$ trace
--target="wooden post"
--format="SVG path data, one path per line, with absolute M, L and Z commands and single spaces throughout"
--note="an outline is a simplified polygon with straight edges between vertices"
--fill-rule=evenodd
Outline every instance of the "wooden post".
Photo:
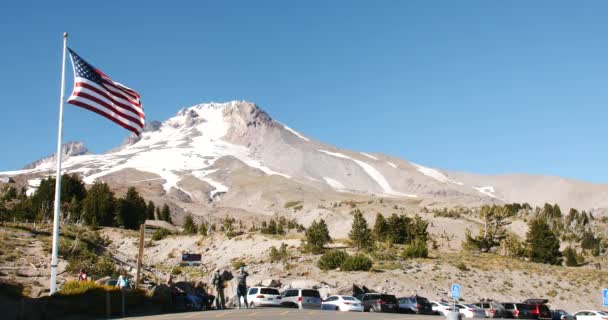
M 139 250 L 137 260 L 137 269 L 136 274 L 135 289 L 138 289 L 140 281 L 140 276 L 141 268 L 143 260 L 144 242 L 145 223 L 140 225 L 140 233 L 139 246 Z

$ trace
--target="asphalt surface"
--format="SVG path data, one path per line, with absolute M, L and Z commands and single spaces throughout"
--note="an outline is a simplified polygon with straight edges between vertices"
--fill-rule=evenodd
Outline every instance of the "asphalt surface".
M 404 314 L 347 312 L 316 310 L 304 310 L 277 308 L 259 309 L 254 309 L 214 311 L 190 312 L 156 315 L 157 316 L 132 317 L 126 318 L 130 320 L 136 319 L 147 320 L 165 320 L 174 319 L 178 320 L 193 319 L 233 319 L 238 320 L 261 319 L 276 319 L 305 320 L 311 319 L 318 320 L 328 319 L 347 320 L 353 319 L 356 320 L 360 319 L 385 320 L 397 319 L 420 320 L 443 320 L 446 318 L 442 316 L 414 315 Z

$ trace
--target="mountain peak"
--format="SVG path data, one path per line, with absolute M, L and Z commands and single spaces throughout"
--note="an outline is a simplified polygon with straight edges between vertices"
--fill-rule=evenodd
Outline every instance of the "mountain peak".
M 69 157 L 83 155 L 91 153 L 86 147 L 83 142 L 75 141 L 70 141 L 63 144 L 61 148 L 62 160 L 63 161 L 67 160 Z M 56 154 L 54 153 L 49 156 L 43 158 L 29 164 L 22 169 L 32 169 L 37 167 L 43 164 L 52 163 L 56 162 Z

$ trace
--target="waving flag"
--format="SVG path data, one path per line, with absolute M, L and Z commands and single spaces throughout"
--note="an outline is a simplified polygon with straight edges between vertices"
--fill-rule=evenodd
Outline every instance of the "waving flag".
M 128 130 L 138 135 L 143 131 L 145 116 L 143 107 L 140 100 L 140 95 L 135 91 L 113 80 L 98 69 L 94 67 L 83 59 L 72 50 L 68 48 L 74 71 L 74 88 L 72 93 L 67 102 L 94 112 L 105 117 Z

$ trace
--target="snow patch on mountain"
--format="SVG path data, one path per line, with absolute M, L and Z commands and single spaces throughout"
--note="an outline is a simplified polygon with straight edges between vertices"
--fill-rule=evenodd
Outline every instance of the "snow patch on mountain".
M 417 170 L 423 174 L 443 183 L 451 183 L 459 185 L 464 185 L 463 183 L 450 179 L 445 175 L 439 171 L 438 170 L 422 166 L 412 162 L 410 162 L 411 164 L 417 168 Z
M 331 178 L 327 177 L 323 177 L 323 178 L 326 182 L 329 185 L 333 188 L 337 190 L 341 190 L 345 189 L 345 186 L 340 182 Z
M 209 196 L 212 200 L 217 193 L 224 193 L 228 192 L 229 188 L 221 183 L 214 180 L 208 177 L 208 175 L 213 173 L 217 171 L 216 169 L 211 169 L 213 170 L 206 170 L 195 172 L 193 172 L 193 175 L 199 179 L 207 183 L 213 187 L 215 189 L 210 192 Z
M 474 187 L 472 188 L 483 194 L 489 196 L 493 198 L 499 198 L 494 194 L 495 192 L 495 190 L 493 186 L 487 186 L 483 187 Z
M 317 151 L 336 157 L 351 160 L 358 164 L 382 189 L 385 193 L 389 195 L 411 197 L 418 197 L 414 195 L 400 193 L 392 189 L 392 188 L 384 176 L 376 169 L 372 166 L 362 161 L 354 159 L 350 157 L 343 154 L 320 149 Z
M 374 160 L 378 160 L 377 158 L 371 155 L 366 153 L 360 152 L 361 154 Z
M 387 161 L 386 163 L 392 167 L 395 168 L 397 168 L 397 165 L 393 164 L 395 163 L 389 162 Z
M 296 136 L 301 139 L 308 142 L 311 140 L 307 138 L 298 132 L 287 126 L 277 121 L 274 121 L 279 124 L 284 127 L 283 128 Z

